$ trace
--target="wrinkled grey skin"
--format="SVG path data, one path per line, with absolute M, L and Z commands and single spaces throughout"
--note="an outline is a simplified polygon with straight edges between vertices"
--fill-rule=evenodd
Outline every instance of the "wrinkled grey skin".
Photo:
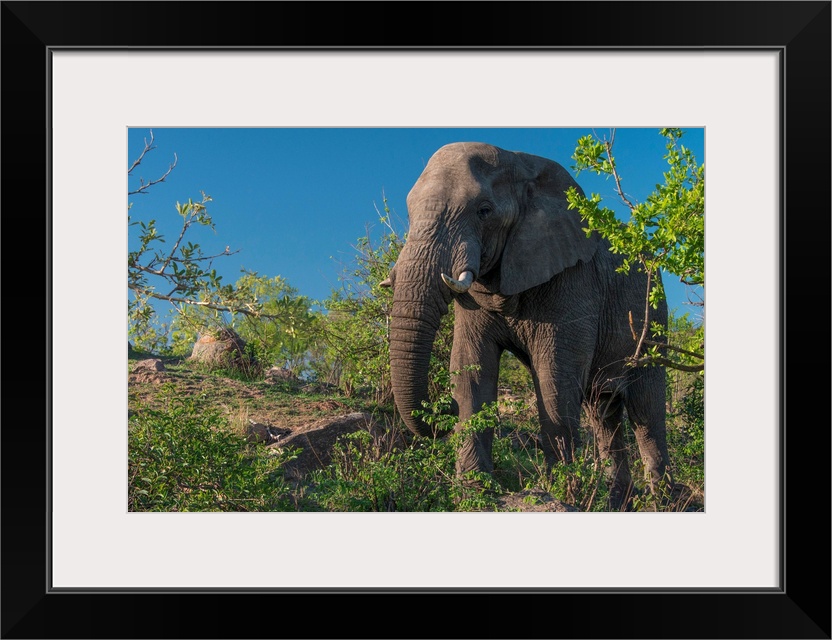
M 394 288 L 390 336 L 391 375 L 396 405 L 411 432 L 430 436 L 431 428 L 412 414 L 428 396 L 428 370 L 431 348 L 442 316 L 454 301 L 455 319 L 451 371 L 463 371 L 455 380 L 454 398 L 461 424 L 485 404 L 496 400 L 500 355 L 508 349 L 529 368 L 535 384 L 543 450 L 548 466 L 572 460 L 582 405 L 586 407 L 602 456 L 611 460 L 611 507 L 620 508 L 632 488 L 621 425 L 624 408 L 633 426 L 650 487 L 665 473 L 668 460 L 665 427 L 665 370 L 661 367 L 627 368 L 624 359 L 634 354 L 636 345 L 628 316 L 633 314 L 633 326 L 640 331 L 645 308 L 646 278 L 634 269 L 627 275 L 614 272 L 621 260 L 609 251 L 609 244 L 594 233 L 587 239 L 578 212 L 568 210 L 564 193 L 569 186 L 581 189 L 561 165 L 546 159 L 478 143 L 453 143 L 436 151 L 407 197 L 410 233 L 387 283 Z M 493 432 L 489 431 L 469 437 L 458 453 L 457 472 L 493 472 L 492 449 Z M 667 324 L 666 306 L 650 313 L 651 320 Z M 480 365 L 478 370 L 464 371 L 465 365 Z

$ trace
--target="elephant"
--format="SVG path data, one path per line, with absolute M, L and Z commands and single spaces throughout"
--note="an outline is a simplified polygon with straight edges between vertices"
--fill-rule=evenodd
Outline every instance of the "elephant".
M 649 321 L 667 326 L 666 302 L 651 310 L 646 303 L 647 275 L 633 266 L 628 274 L 617 271 L 623 260 L 598 233 L 585 231 L 578 211 L 568 209 L 565 193 L 570 186 L 584 193 L 565 168 L 552 160 L 479 142 L 456 142 L 441 147 L 433 154 L 407 196 L 409 231 L 399 256 L 383 285 L 392 288 L 389 337 L 390 370 L 394 402 L 408 429 L 418 436 L 432 436 L 432 427 L 414 414 L 428 398 L 428 372 L 432 345 L 442 317 L 454 302 L 454 332 L 450 366 L 458 375 L 452 396 L 458 429 L 487 403 L 496 401 L 501 354 L 508 349 L 530 370 L 536 395 L 541 446 L 548 470 L 572 460 L 580 438 L 579 427 L 582 407 L 589 420 L 602 458 L 609 461 L 610 509 L 625 509 L 633 488 L 622 428 L 624 410 L 633 428 L 649 490 L 654 491 L 669 469 L 666 429 L 664 367 L 627 365 L 636 350 L 636 335 L 649 308 Z M 493 429 L 468 435 L 457 452 L 456 472 L 461 477 L 471 470 L 493 475 Z

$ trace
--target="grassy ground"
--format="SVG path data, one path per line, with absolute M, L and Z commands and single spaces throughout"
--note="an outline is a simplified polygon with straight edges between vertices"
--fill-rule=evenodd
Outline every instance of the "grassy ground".
M 546 475 L 542 455 L 537 446 L 535 412 L 523 403 L 505 404 L 486 413 L 471 428 L 496 426 L 494 448 L 495 476 L 459 480 L 454 473 L 455 435 L 438 440 L 416 441 L 396 424 L 391 407 L 380 407 L 360 397 L 345 397 L 332 389 L 294 381 L 268 382 L 261 377 L 249 380 L 239 372 L 210 371 L 184 359 L 162 358 L 163 371 L 132 372 L 136 363 L 150 356 L 132 353 L 129 362 L 129 510 L 142 511 L 556 511 L 571 508 L 583 511 L 606 511 L 605 465 L 594 455 L 591 440 L 577 453 L 574 463 Z M 301 480 L 284 472 L 298 451 L 247 441 L 246 430 L 251 421 L 294 431 L 327 418 L 333 418 L 354 412 L 368 412 L 382 428 L 374 433 L 364 430 L 340 439 L 327 466 L 305 475 Z M 664 500 L 658 501 L 647 495 L 638 495 L 630 507 L 636 510 L 701 510 L 704 500 L 699 481 L 701 466 L 689 439 L 677 442 L 685 485 L 668 488 Z M 633 478 L 640 475 L 638 459 L 633 455 Z M 679 428 L 670 440 L 684 438 Z

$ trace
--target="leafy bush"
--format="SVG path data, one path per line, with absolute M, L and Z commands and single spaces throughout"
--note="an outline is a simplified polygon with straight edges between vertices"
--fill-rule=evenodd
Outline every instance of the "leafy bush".
M 362 431 L 345 437 L 335 445 L 329 466 L 311 474 L 301 488 L 287 482 L 282 466 L 295 454 L 246 442 L 241 425 L 247 424 L 247 411 L 229 423 L 217 410 L 208 407 L 209 398 L 175 398 L 173 384 L 162 385 L 162 392 L 140 404 L 134 396 L 130 406 L 135 412 L 129 423 L 129 508 L 133 511 L 405 511 L 495 511 L 503 494 L 525 491 L 544 492 L 587 512 L 608 510 L 607 462 L 600 459 L 590 433 L 584 431 L 584 443 L 577 447 L 572 462 L 547 471 L 540 443 L 537 409 L 523 401 L 501 401 L 486 405 L 457 432 L 458 419 L 449 413 L 451 382 L 436 379 L 433 384 L 447 389 L 436 401 L 427 403 L 420 416 L 444 435 L 435 439 L 414 437 L 392 417 L 384 435 Z M 701 377 L 694 376 L 697 382 L 685 396 L 669 432 L 674 478 L 694 485 L 703 479 L 704 420 Z M 493 428 L 494 477 L 474 474 L 458 479 L 455 469 L 456 455 L 463 438 L 475 430 Z M 666 485 L 659 500 L 643 492 L 642 468 L 631 430 L 626 428 L 633 478 L 639 485 L 632 504 L 633 510 L 677 511 L 689 506 L 690 494 L 681 497 Z M 282 391 L 274 385 L 262 385 L 269 406 L 294 404 L 299 398 L 297 390 Z M 340 399 L 357 410 L 365 410 L 361 400 Z M 209 400 L 217 406 L 217 396 Z
M 128 436 L 128 510 L 133 511 L 279 511 L 294 510 L 289 487 L 282 474 L 282 466 L 295 455 L 291 450 L 268 449 L 248 443 L 245 436 L 230 429 L 226 420 L 214 409 L 197 406 L 193 399 L 171 398 L 164 409 L 141 408 L 130 418 Z
M 247 354 L 251 360 L 259 363 L 263 369 L 273 366 L 287 368 L 297 375 L 301 374 L 307 365 L 309 350 L 313 347 L 320 315 L 312 310 L 312 302 L 280 276 L 271 278 L 248 272 L 238 279 L 233 287 L 257 302 L 259 310 L 257 315 L 217 310 L 196 306 L 183 306 L 174 317 L 171 324 L 171 352 L 175 355 L 187 355 L 201 334 L 215 332 L 221 332 L 231 329 L 240 336 L 246 344 Z
M 623 256 L 623 263 L 619 270 L 626 274 L 634 264 L 647 275 L 650 289 L 647 297 L 653 309 L 665 296 L 663 286 L 654 276 L 662 271 L 679 277 L 683 283 L 690 286 L 694 295 L 704 296 L 704 198 L 705 182 L 704 165 L 698 163 L 691 150 L 680 143 L 685 131 L 678 128 L 663 128 L 658 132 L 665 139 L 667 170 L 662 177 L 664 182 L 659 185 L 639 203 L 625 193 L 613 153 L 615 129 L 610 130 L 609 138 L 600 139 L 595 134 L 578 139 L 574 155 L 576 175 L 585 170 L 613 178 L 619 201 L 629 209 L 629 219 L 622 222 L 612 209 L 601 205 L 600 194 L 582 195 L 572 186 L 567 191 L 568 208 L 577 210 L 588 229 L 596 231 L 610 242 L 612 251 Z M 667 358 L 658 353 L 659 342 L 644 340 L 645 351 L 641 351 L 641 342 L 632 359 L 633 365 L 659 363 L 686 371 L 704 371 L 704 353 L 701 343 L 704 333 L 704 326 L 696 339 L 683 345 L 667 344 Z M 704 297 L 699 305 L 704 307 Z
M 673 428 L 669 430 L 669 445 L 676 470 L 676 480 L 701 485 L 704 481 L 705 429 L 704 416 L 704 380 L 700 377 L 696 377 L 692 382 L 687 392 L 681 399 L 678 412 L 671 417 Z
M 378 213 L 385 232 L 376 242 L 369 232 L 357 240 L 353 262 L 345 268 L 341 277 L 342 289 L 334 292 L 324 304 L 327 313 L 318 326 L 320 338 L 311 357 L 311 367 L 319 380 L 337 385 L 347 397 L 358 392 L 371 398 L 379 405 L 391 404 L 393 400 L 389 368 L 389 328 L 392 303 L 392 290 L 382 285 L 387 278 L 404 244 L 406 235 L 395 228 L 391 221 L 391 213 L 384 199 L 384 214 Z M 447 370 L 452 342 L 453 314 L 452 308 L 443 319 L 433 347 L 430 380 L 438 380 Z M 434 399 L 448 389 L 431 385 L 431 394 Z
M 453 511 L 452 484 L 447 481 L 453 476 L 453 451 L 444 440 L 415 441 L 401 449 L 391 449 L 384 446 L 367 431 L 357 431 L 335 445 L 331 465 L 315 474 L 315 499 L 331 511 L 387 512 L 392 511 Z
M 392 436 L 386 443 L 364 431 L 351 434 L 336 445 L 331 465 L 315 474 L 315 499 L 331 511 L 487 511 L 496 509 L 495 497 L 501 490 L 492 478 L 478 474 L 470 474 L 464 478 L 457 478 L 455 471 L 456 452 L 462 440 L 473 429 L 486 428 L 492 424 L 492 407 L 473 417 L 464 431 L 452 431 L 458 419 L 448 413 L 451 397 L 447 392 L 434 402 L 426 404 L 425 410 L 419 413 L 420 417 L 435 428 L 441 436 L 434 438 L 413 438 L 400 426 L 393 426 L 390 432 Z M 398 447 L 388 444 L 397 441 L 406 443 Z
M 591 443 L 578 450 L 572 464 L 557 466 L 548 474 L 537 434 L 536 412 L 523 402 L 487 404 L 457 431 L 458 418 L 448 413 L 452 398 L 447 391 L 435 401 L 428 402 L 418 416 L 433 427 L 442 437 L 412 439 L 397 426 L 392 428 L 408 445 L 394 448 L 365 432 L 352 434 L 336 445 L 331 465 L 315 474 L 315 500 L 330 511 L 492 511 L 497 509 L 499 496 L 508 492 L 539 489 L 587 511 L 604 510 L 607 491 L 603 478 L 606 465 L 594 456 Z M 474 431 L 494 429 L 493 452 L 495 467 L 493 476 L 471 472 L 462 478 L 456 477 L 455 466 L 457 452 L 464 439 Z
M 321 340 L 318 349 L 312 354 L 311 367 L 318 380 L 338 386 L 348 397 L 359 391 L 369 392 L 379 404 L 392 402 L 389 372 L 388 330 L 392 295 L 391 290 L 381 286 L 398 257 L 404 240 L 390 224 L 388 218 L 381 217 L 387 231 L 377 242 L 372 241 L 370 232 L 358 239 L 352 264 L 344 267 L 341 290 L 335 291 L 324 304 L 327 313 L 320 325 Z
M 534 393 L 534 384 L 530 373 L 527 367 L 516 357 L 512 353 L 505 351 L 501 357 L 498 383 L 498 387 L 509 391 L 512 395 L 524 397 Z

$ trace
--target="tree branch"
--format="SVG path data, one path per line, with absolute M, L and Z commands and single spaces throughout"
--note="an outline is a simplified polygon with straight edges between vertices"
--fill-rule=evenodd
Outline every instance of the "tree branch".
M 193 263 L 203 261 L 212 260 L 219 257 L 233 255 L 239 253 L 240 249 L 232 251 L 228 245 L 225 250 L 219 254 L 211 255 L 213 256 L 203 256 L 185 259 L 171 256 L 169 260 L 170 262 L 189 263 Z
M 154 185 L 165 181 L 166 177 L 170 174 L 175 167 L 178 161 L 177 153 L 174 153 L 174 161 L 169 166 L 168 170 L 159 178 L 145 183 L 143 178 L 140 178 L 140 185 L 136 190 L 128 191 L 128 196 L 138 194 L 146 193 L 148 189 Z M 154 137 L 151 129 L 150 134 L 150 141 L 145 140 L 145 146 L 140 155 L 133 163 L 128 171 L 129 176 L 135 168 L 140 165 L 145 155 L 150 151 L 156 148 L 153 144 Z
M 638 359 L 632 360 L 631 363 L 634 366 L 641 366 L 649 364 L 655 364 L 665 366 L 665 367 L 681 371 L 690 372 L 699 372 L 704 370 L 704 363 L 695 365 L 686 365 L 672 361 L 666 358 L 647 356 Z
M 612 146 L 614 138 L 614 129 L 613 132 L 613 138 L 608 141 L 604 140 L 604 145 L 607 152 L 608 159 L 615 182 L 616 186 L 616 190 L 622 202 L 632 210 L 635 209 L 635 205 L 627 198 L 623 191 L 621 184 L 621 179 L 616 169 L 612 155 Z
M 638 341 L 634 356 L 630 360 L 636 366 L 647 363 L 654 363 L 663 364 L 682 371 L 702 371 L 705 365 L 681 365 L 665 358 L 639 357 L 641 350 L 644 345 L 661 347 L 679 353 L 702 360 L 704 360 L 704 355 L 677 347 L 667 343 L 648 339 L 647 334 L 649 323 L 649 296 L 653 266 L 648 267 L 642 261 L 647 273 L 647 292 L 645 308 L 645 318 L 640 336 L 636 334 L 632 312 L 629 312 L 629 324 L 633 339 Z
M 197 210 L 192 206 L 187 218 L 184 220 L 182 228 L 179 235 L 160 270 L 162 272 L 165 270 L 172 260 L 178 262 L 181 261 L 175 258 L 175 254 L 185 234 L 192 224 L 197 214 L 198 208 Z M 187 262 L 209 259 L 214 259 L 212 258 L 199 258 L 195 259 L 188 259 Z M 224 252 L 214 257 L 227 254 L 228 252 L 228 246 Z M 209 200 L 203 199 L 203 204 Z
M 149 143 L 145 138 L 145 144 L 144 148 L 139 156 L 132 164 L 128 171 L 129 176 L 135 168 L 140 164 L 146 154 L 150 151 L 156 148 L 153 144 L 154 138 L 153 132 L 154 131 L 150 130 L 150 139 Z
M 645 344 L 652 346 L 659 346 L 664 347 L 675 352 L 690 356 L 699 359 L 704 360 L 705 356 L 702 354 L 683 349 L 672 345 L 655 341 L 649 340 L 645 340 Z
M 204 301 L 200 301 L 184 298 L 178 298 L 167 295 L 157 293 L 154 291 L 129 283 L 128 288 L 144 296 L 169 302 L 173 304 L 184 304 L 201 307 L 213 310 L 234 313 L 239 313 L 246 316 L 269 319 L 281 319 L 282 316 L 271 314 L 261 313 L 246 307 L 235 307 L 228 305 L 221 305 Z
M 645 266 L 647 273 L 647 283 L 645 299 L 644 320 L 641 334 L 638 341 L 636 349 L 635 356 L 638 357 L 641 351 L 642 346 L 646 338 L 649 325 L 650 303 L 650 295 L 652 279 L 652 268 L 646 268 L 646 264 Z M 632 323 L 632 314 L 630 311 L 629 318 L 631 325 L 631 331 L 633 330 Z M 644 262 L 642 259 L 642 263 L 644 266 Z
M 143 265 L 136 262 L 131 262 L 129 266 L 139 271 L 153 275 L 167 278 L 176 277 L 172 274 L 166 273 L 165 270 L 170 262 L 174 262 L 184 264 L 199 263 L 197 262 L 211 261 L 216 258 L 224 256 L 230 256 L 240 252 L 240 250 L 231 251 L 228 246 L 222 253 L 209 256 L 203 256 L 188 258 L 179 258 L 172 255 L 168 256 L 163 265 L 160 269 L 153 269 L 150 265 L 160 261 L 154 258 L 149 265 Z

